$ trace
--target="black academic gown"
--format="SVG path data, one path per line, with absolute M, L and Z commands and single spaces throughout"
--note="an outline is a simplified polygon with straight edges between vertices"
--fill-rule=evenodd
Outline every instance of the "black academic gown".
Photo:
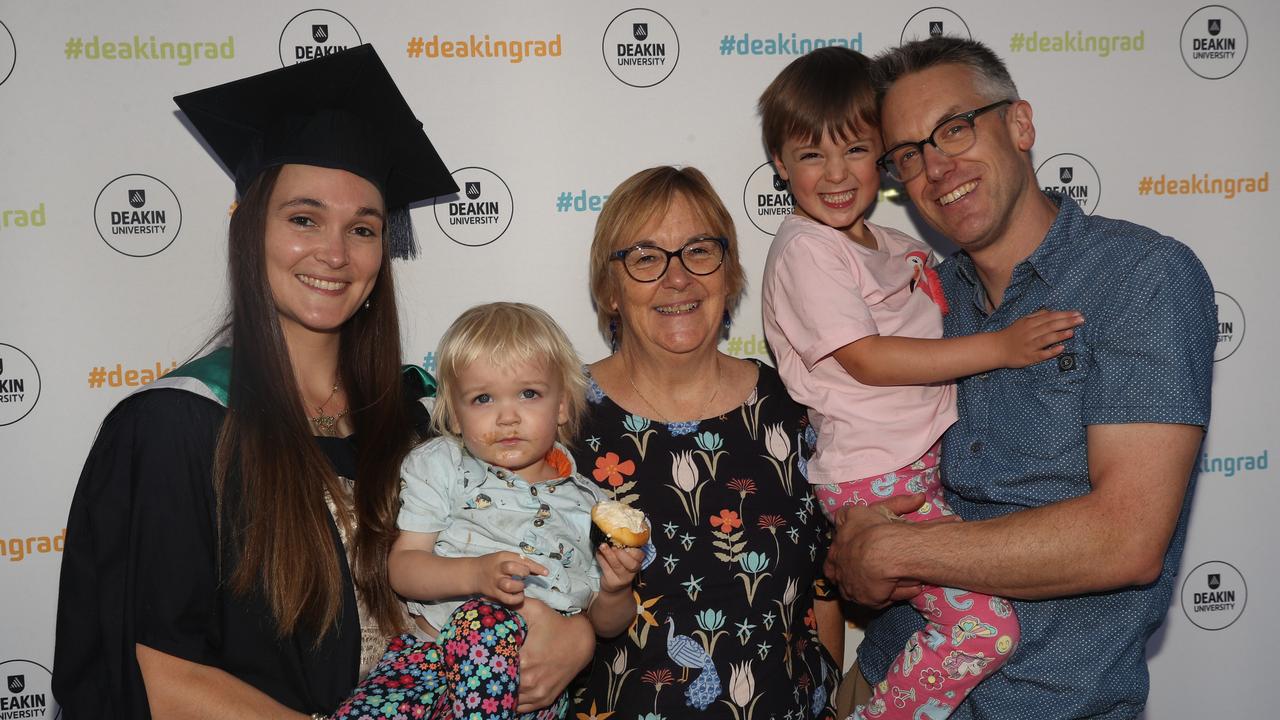
M 215 400 L 174 388 L 141 392 L 121 401 L 104 422 L 84 468 L 71 507 L 61 574 L 52 688 L 67 720 L 91 718 L 149 719 L 144 683 L 136 662 L 135 642 L 187 660 L 220 668 L 299 712 L 333 712 L 358 681 L 360 633 L 354 588 L 336 527 L 331 527 L 333 549 L 342 562 L 343 606 L 337 624 L 315 646 L 313 633 L 278 639 L 268 604 L 257 592 L 241 597 L 219 582 L 212 472 L 214 451 L 225 408 Z M 337 473 L 354 479 L 357 449 L 352 439 L 316 438 Z M 426 412 L 414 401 L 415 419 L 422 428 Z M 421 397 L 421 385 L 407 388 L 406 396 Z M 235 558 L 224 553 L 223 567 L 234 567 Z

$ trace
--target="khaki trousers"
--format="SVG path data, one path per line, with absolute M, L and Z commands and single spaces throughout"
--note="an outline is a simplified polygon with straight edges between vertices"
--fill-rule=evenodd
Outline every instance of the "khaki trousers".
M 869 703 L 872 693 L 872 689 L 863 676 L 856 661 L 846 673 L 837 690 L 836 701 L 837 719 L 843 720 L 849 716 L 857 705 Z

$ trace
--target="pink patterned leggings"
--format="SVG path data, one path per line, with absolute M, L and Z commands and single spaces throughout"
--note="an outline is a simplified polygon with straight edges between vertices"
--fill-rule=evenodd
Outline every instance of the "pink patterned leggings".
M 902 653 L 893 661 L 885 679 L 873 688 L 873 695 L 867 705 L 856 708 L 849 720 L 946 719 L 979 682 L 996 671 L 1019 644 L 1020 628 L 1011 603 L 1003 598 L 951 588 L 926 585 L 910 603 L 927 621 L 926 627 L 909 638 Z M 869 506 L 895 496 L 923 493 L 927 502 L 917 511 L 906 516 L 909 521 L 917 522 L 953 514 L 943 498 L 938 476 L 940 441 L 918 460 L 897 471 L 844 483 L 815 486 L 814 490 L 825 515 L 832 519 L 837 509 L 848 505 Z

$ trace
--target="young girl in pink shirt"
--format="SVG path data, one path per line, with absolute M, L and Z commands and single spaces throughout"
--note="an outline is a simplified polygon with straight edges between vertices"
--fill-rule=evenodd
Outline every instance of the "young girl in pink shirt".
M 806 475 L 829 519 L 844 505 L 870 505 L 894 496 L 923 493 L 925 504 L 905 519 L 921 521 L 952 514 L 943 499 L 938 477 L 941 434 L 957 419 L 953 379 L 1005 367 L 1023 367 L 1056 356 L 1083 318 L 1075 312 L 1040 312 L 1021 319 L 999 332 L 942 339 L 942 316 L 947 307 L 927 245 L 898 231 L 864 221 L 880 187 L 877 159 L 882 151 L 869 60 L 856 51 L 826 47 L 792 61 L 769 86 L 760 99 L 764 142 L 780 177 L 788 182 L 796 207 L 778 229 L 767 258 L 763 288 L 765 332 L 791 397 L 807 406 L 818 441 Z M 1003 598 L 926 585 L 910 602 L 927 620 L 926 628 L 912 637 L 868 702 L 856 709 L 852 718 L 944 718 L 1018 646 L 1019 628 L 1011 603 Z

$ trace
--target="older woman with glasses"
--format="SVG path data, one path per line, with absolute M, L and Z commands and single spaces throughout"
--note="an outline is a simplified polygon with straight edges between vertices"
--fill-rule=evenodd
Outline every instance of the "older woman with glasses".
M 627 633 L 599 644 L 584 687 L 576 693 L 579 717 L 684 717 L 694 712 L 737 720 L 771 717 L 831 718 L 831 696 L 839 675 L 830 657 L 841 654 L 842 623 L 835 602 L 827 599 L 818 572 L 825 554 L 825 526 L 803 475 L 809 433 L 803 409 L 790 400 L 775 370 L 761 363 L 733 358 L 717 350 L 745 286 L 732 220 L 707 179 L 697 169 L 660 167 L 639 172 L 616 188 L 599 217 L 591 250 L 591 287 L 602 330 L 608 334 L 615 352 L 590 367 L 589 412 L 577 450 L 578 465 L 617 499 L 646 512 L 654 532 L 636 588 L 637 620 Z

